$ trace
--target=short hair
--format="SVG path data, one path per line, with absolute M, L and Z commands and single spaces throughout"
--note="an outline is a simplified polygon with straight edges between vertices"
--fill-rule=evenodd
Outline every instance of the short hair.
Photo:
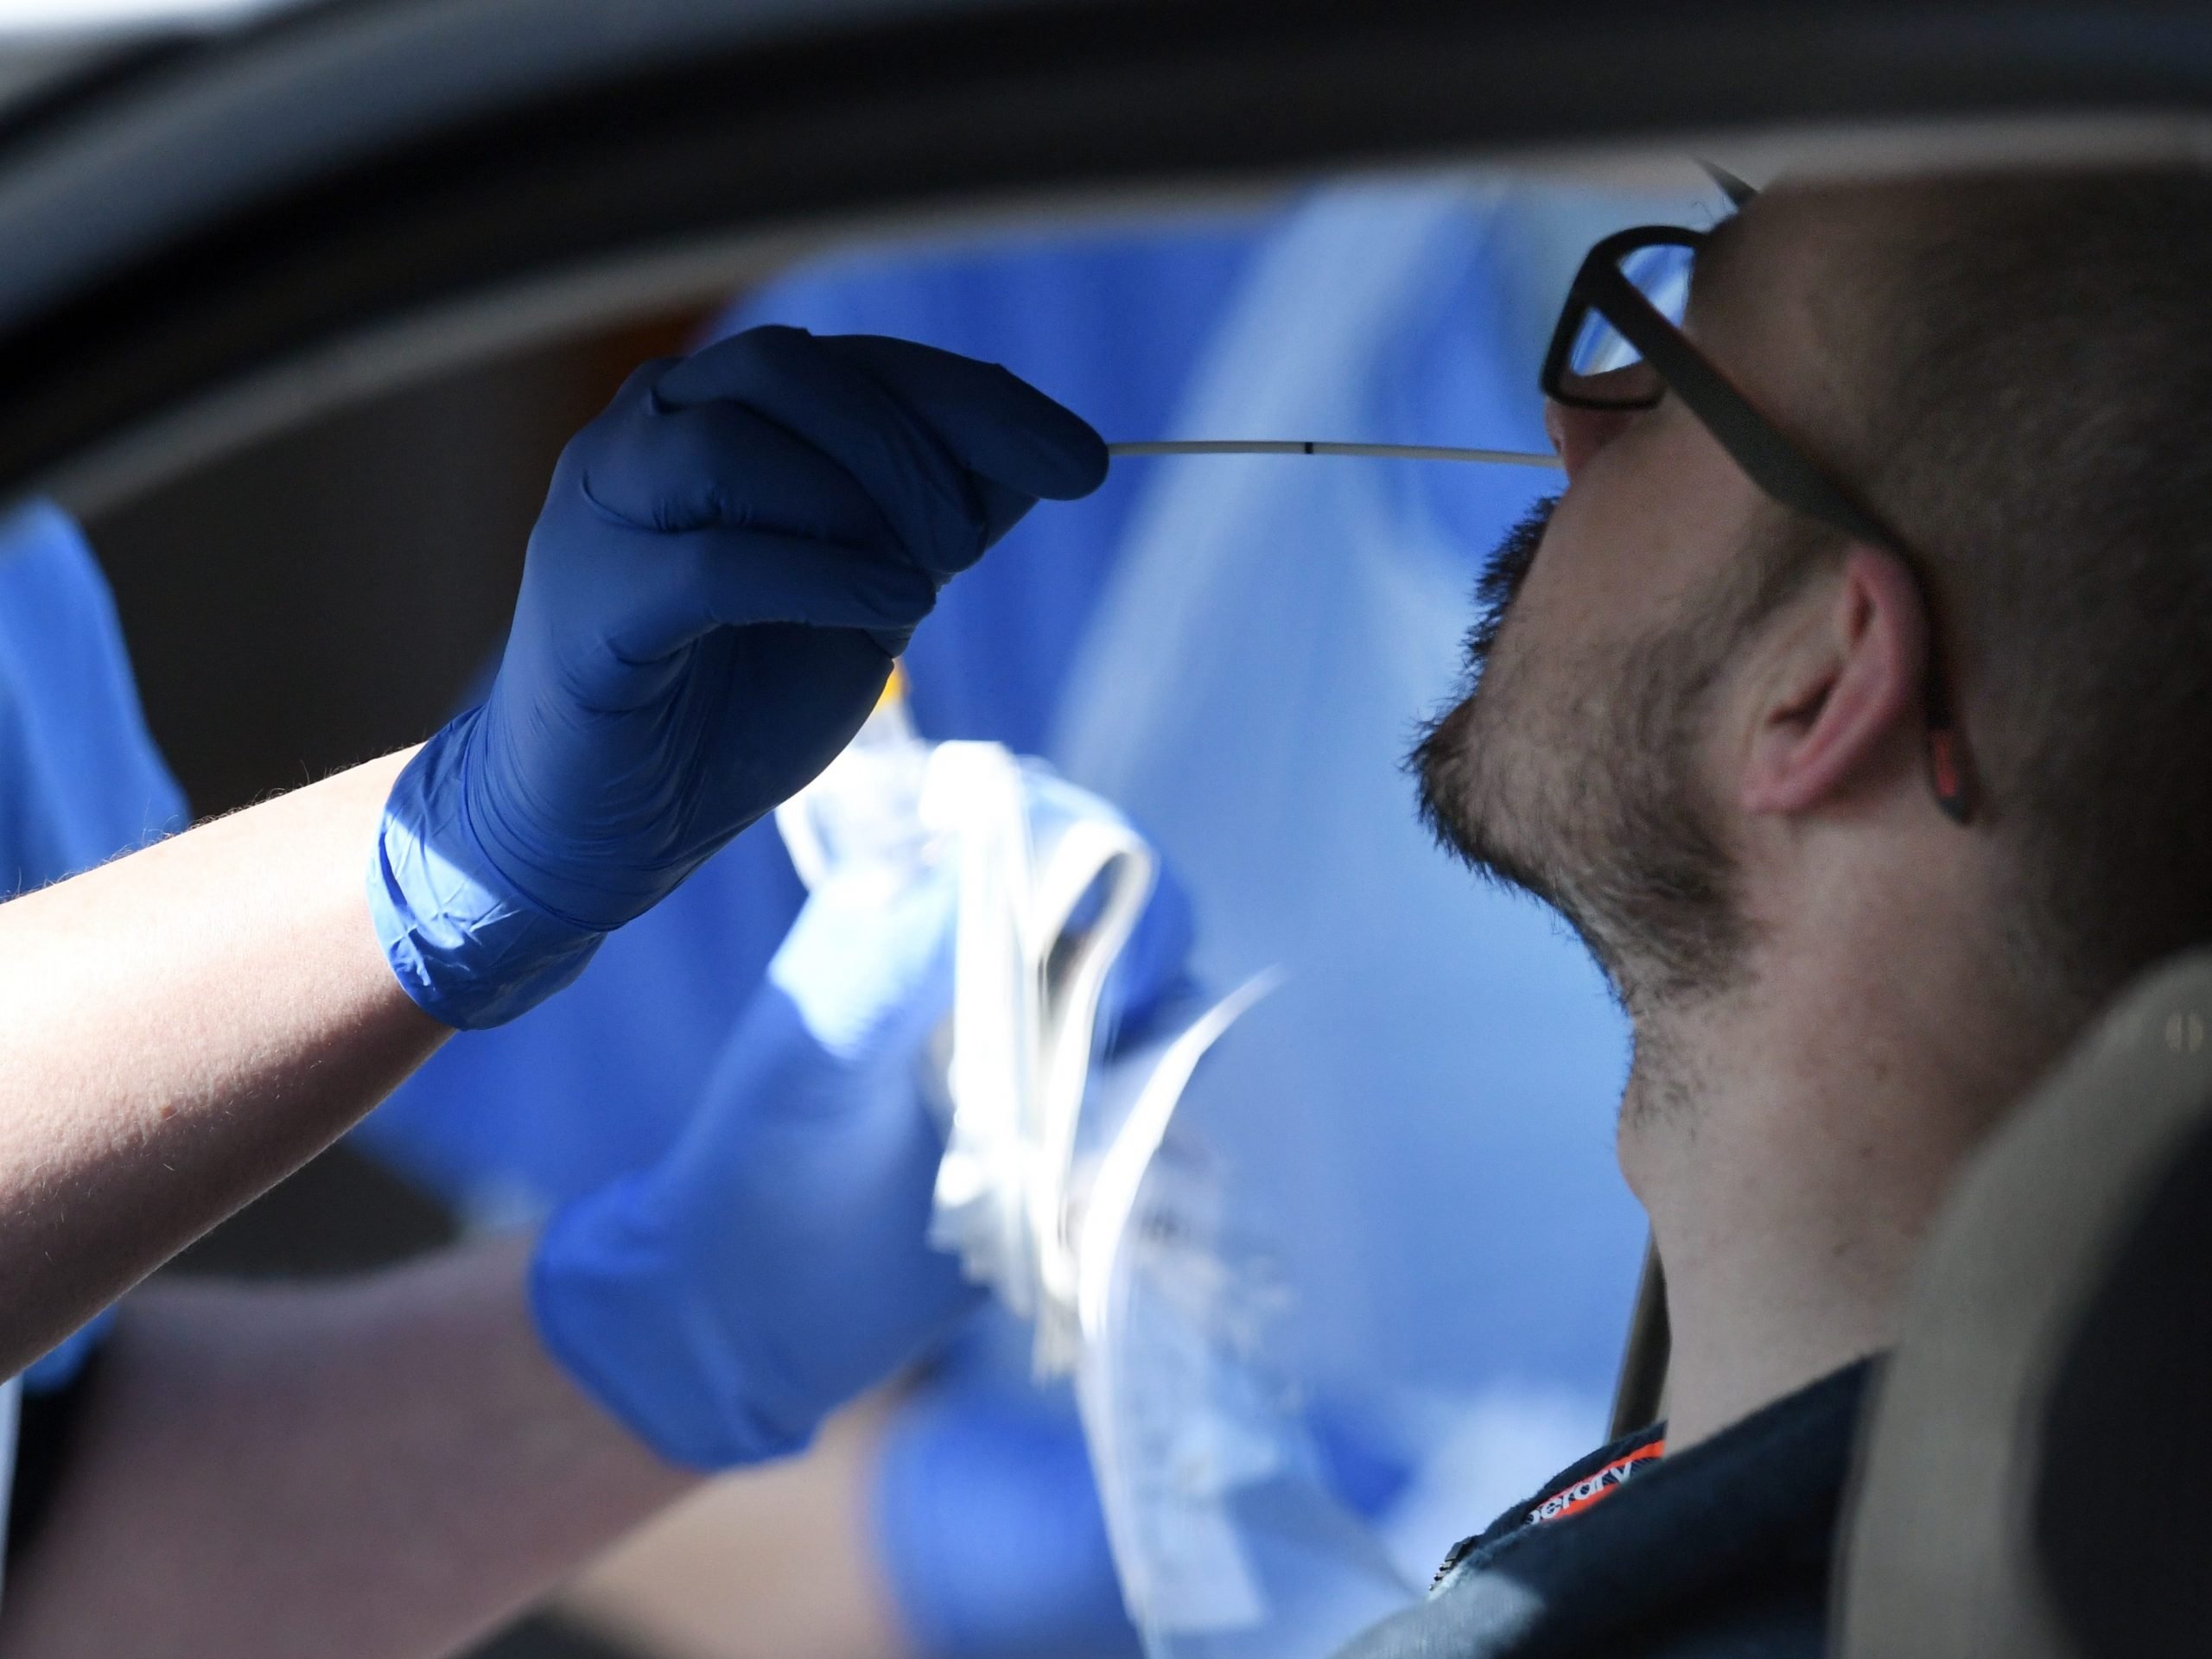
M 1857 356 L 1862 383 L 1851 465 L 1881 511 L 1924 558 L 1939 624 L 1964 687 L 1962 728 L 2004 859 L 2005 924 L 2028 976 L 2086 1009 L 2163 956 L 2212 938 L 2212 173 L 2191 168 L 2102 168 L 1946 176 L 1905 186 L 1900 234 L 1867 257 L 1870 329 Z

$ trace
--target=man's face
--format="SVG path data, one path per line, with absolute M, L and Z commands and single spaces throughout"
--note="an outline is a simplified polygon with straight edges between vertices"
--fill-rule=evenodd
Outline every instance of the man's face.
M 1736 899 L 1717 706 L 1744 642 L 1771 603 L 1761 540 L 1777 535 L 1778 516 L 1694 416 L 1670 395 L 1649 410 L 1629 413 L 1547 410 L 1570 484 L 1502 543 L 1478 592 L 1478 617 L 1468 640 L 1469 694 L 1429 730 L 1416 753 L 1425 812 L 1445 841 L 1474 867 L 1554 905 L 1586 939 L 1631 1011 L 1725 986 L 1740 963 L 1745 928 Z M 1792 343 L 1786 281 L 1810 256 L 1782 234 L 1803 210 L 1762 200 L 1727 227 L 1700 267 L 1685 330 L 1763 407 L 1786 422 L 1795 399 L 1778 383 L 1811 348 L 1802 330 Z

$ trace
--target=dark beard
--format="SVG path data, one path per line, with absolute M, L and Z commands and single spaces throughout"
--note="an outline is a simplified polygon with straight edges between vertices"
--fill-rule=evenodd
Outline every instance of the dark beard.
M 1526 580 L 1558 503 L 1557 495 L 1540 499 L 1507 531 L 1487 559 L 1474 591 L 1475 618 L 1463 642 L 1463 696 L 1471 693 L 1492 653 L 1506 614 Z
M 1774 603 L 1769 582 L 1745 578 L 1753 559 L 1730 567 L 1651 635 L 1615 659 L 1588 663 L 1567 709 L 1529 709 L 1492 667 L 1493 652 L 1552 511 L 1547 502 L 1510 531 L 1487 564 L 1476 590 L 1478 616 L 1466 641 L 1466 679 L 1454 704 L 1425 728 L 1408 765 L 1419 779 L 1421 816 L 1443 846 L 1485 878 L 1532 895 L 1560 913 L 1589 948 L 1631 1014 L 1715 992 L 1733 982 L 1741 963 L 1747 930 L 1734 897 L 1734 864 L 1697 778 L 1697 748 L 1713 688 L 1745 636 Z

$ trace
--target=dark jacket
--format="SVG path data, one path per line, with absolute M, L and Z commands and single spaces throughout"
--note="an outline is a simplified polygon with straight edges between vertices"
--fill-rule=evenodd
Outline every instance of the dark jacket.
M 1629 1659 L 1811 1659 L 1824 1652 L 1827 1589 L 1833 1538 L 1869 1362 L 1862 1362 L 1786 1397 L 1686 1452 L 1643 1465 L 1601 1499 L 1553 1520 L 1533 1521 L 1535 1510 L 1631 1452 L 1649 1433 L 1599 1449 L 1453 1552 L 1427 1601 L 1381 1624 L 1343 1650 L 1340 1659 L 1560 1659 L 1570 1656 Z

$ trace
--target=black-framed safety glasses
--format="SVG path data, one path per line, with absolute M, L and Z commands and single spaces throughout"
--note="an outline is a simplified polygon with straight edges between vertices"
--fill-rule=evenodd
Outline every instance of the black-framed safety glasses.
M 1708 233 L 1680 226 L 1641 226 L 1611 234 L 1591 249 L 1573 281 L 1542 367 L 1541 389 L 1546 397 L 1567 407 L 1627 410 L 1650 408 L 1670 391 L 1707 429 L 1757 486 L 1777 502 L 1861 541 L 1896 554 L 1911 575 L 1931 615 L 1931 635 L 1924 697 L 1929 779 L 1939 805 L 1955 822 L 1966 823 L 1974 808 L 1973 790 L 1932 623 L 1932 601 L 1920 558 L 1904 541 L 1760 411 L 1686 335 L 1681 327 L 1696 260 Z

